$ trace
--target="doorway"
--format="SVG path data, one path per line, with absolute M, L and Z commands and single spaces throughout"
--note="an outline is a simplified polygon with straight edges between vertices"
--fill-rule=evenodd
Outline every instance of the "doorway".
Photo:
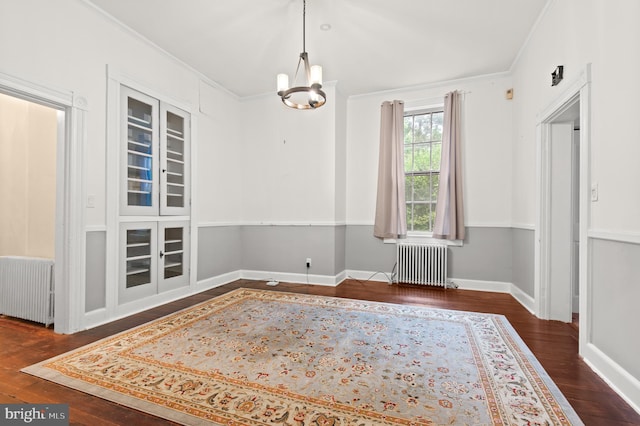
M 4 183 L 0 188 L 0 197 L 3 201 L 0 207 L 0 256 L 14 256 L 55 260 L 56 184 L 56 162 L 58 127 L 59 121 L 64 122 L 64 112 L 36 103 L 0 93 L 0 181 Z
M 55 265 L 54 272 L 54 331 L 60 333 L 72 333 L 82 328 L 82 315 L 84 311 L 85 240 L 85 223 L 82 199 L 84 192 L 84 148 L 87 137 L 87 99 L 74 92 L 54 89 L 16 77 L 0 73 L 0 93 L 15 98 L 52 109 L 56 115 L 55 172 L 55 188 L 53 196 L 55 200 L 54 238 L 55 242 L 53 253 Z
M 571 82 L 567 82 L 565 89 L 551 104 L 538 115 L 537 134 L 537 212 L 536 216 L 534 286 L 536 315 L 543 319 L 557 320 L 570 323 L 574 313 L 579 313 L 579 342 L 580 353 L 586 346 L 589 327 L 588 256 L 588 245 L 587 236 L 592 195 L 590 181 L 590 63 Z

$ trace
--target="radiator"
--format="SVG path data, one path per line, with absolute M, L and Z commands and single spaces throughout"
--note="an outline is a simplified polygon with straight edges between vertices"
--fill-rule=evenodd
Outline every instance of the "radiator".
M 28 320 L 48 325 L 53 323 L 54 271 L 54 260 L 37 258 L 6 256 L 8 257 L 0 257 L 0 314 Z
M 446 287 L 447 281 L 447 245 L 427 244 L 398 243 L 397 246 L 397 282 L 401 283 L 430 285 Z

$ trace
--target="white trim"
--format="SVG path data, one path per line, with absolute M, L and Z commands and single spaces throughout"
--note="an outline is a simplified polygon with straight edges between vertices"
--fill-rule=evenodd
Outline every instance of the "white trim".
M 516 229 L 527 230 L 531 231 L 535 231 L 535 226 L 534 224 L 514 223 L 511 226 L 511 228 Z
M 417 85 L 385 90 L 354 95 L 351 96 L 347 99 L 358 99 L 375 96 L 376 97 L 383 95 L 389 95 L 396 94 L 408 91 L 415 91 L 431 89 L 450 86 L 461 85 L 468 83 L 479 81 L 492 80 L 498 78 L 510 77 L 511 73 L 508 71 L 493 73 L 456 79 L 437 82 L 421 84 Z
M 197 229 L 198 228 L 217 227 L 238 227 L 242 226 L 242 222 L 200 222 L 196 224 Z
M 85 232 L 89 233 L 90 232 L 105 232 L 108 230 L 107 229 L 106 225 L 87 225 L 85 228 Z
M 543 319 L 549 319 L 550 302 L 548 294 L 550 267 L 550 249 L 549 244 L 550 222 L 550 176 L 549 172 L 550 158 L 549 147 L 552 122 L 569 108 L 579 101 L 580 113 L 580 162 L 579 215 L 580 219 L 579 234 L 579 297 L 580 301 L 579 312 L 579 353 L 583 356 L 583 350 L 590 341 L 592 316 L 589 262 L 590 251 L 589 246 L 588 229 L 591 214 L 590 193 L 591 179 L 590 175 L 591 139 L 591 64 L 586 64 L 573 81 L 569 81 L 562 92 L 536 116 L 536 203 L 538 207 L 536 214 L 534 261 L 534 281 L 536 309 L 536 315 Z
M 353 279 L 363 281 L 383 282 L 388 284 L 392 284 L 390 280 L 392 276 L 392 272 L 374 271 L 347 270 L 346 270 L 345 273 L 345 279 Z
M 243 226 L 284 226 L 297 227 L 328 226 L 347 226 L 346 222 L 322 221 L 295 221 L 269 222 L 265 222 L 257 221 L 255 222 L 241 222 L 240 225 Z
M 89 0 L 80 0 L 87 6 L 94 10 L 111 22 L 115 24 L 130 35 L 145 43 L 154 50 L 161 54 L 174 63 L 183 67 L 196 75 L 200 79 L 214 87 L 226 93 L 237 100 L 240 100 L 239 96 L 212 79 L 193 67 L 167 51 L 127 25 L 99 7 Z
M 599 376 L 604 380 L 606 384 L 610 387 L 626 402 L 637 412 L 640 414 L 640 381 L 609 357 L 596 346 L 592 343 L 587 343 L 581 352 L 585 363 Z
M 589 238 L 594 239 L 635 244 L 640 244 L 640 233 L 629 232 L 623 231 L 615 231 L 596 229 L 590 229 L 587 234 Z
M 0 91 L 25 100 L 42 104 L 63 112 L 58 115 L 58 122 L 56 170 L 55 267 L 55 307 L 54 330 L 58 333 L 72 333 L 81 328 L 81 321 L 84 310 L 86 241 L 84 207 L 82 201 L 85 194 L 85 154 L 84 149 L 87 138 L 87 112 L 88 106 L 86 98 L 70 91 L 52 88 L 17 78 L 0 72 Z
M 520 60 L 522 56 L 524 51 L 528 49 L 529 44 L 534 34 L 537 30 L 545 16 L 546 16 L 551 5 L 555 0 L 547 0 L 547 1 L 530 30 L 528 34 L 517 53 L 509 69 L 509 73 L 513 73 L 514 70 Z
M 470 228 L 511 228 L 512 226 L 513 225 L 509 222 L 478 222 L 476 223 L 472 222 L 468 222 L 470 223 L 465 223 L 465 227 Z
M 501 293 L 506 293 L 511 294 L 511 290 L 513 285 L 514 284 L 507 282 L 476 280 L 456 278 L 449 278 L 448 281 L 452 282 L 458 285 L 458 289 Z
M 535 315 L 535 299 L 524 292 L 518 287 L 514 284 L 511 284 L 510 293 L 515 299 L 533 315 Z
M 203 280 L 198 281 L 193 288 L 197 290 L 196 293 L 198 293 L 230 283 L 237 280 L 241 279 L 241 272 L 239 270 L 208 278 Z
M 249 270 L 241 270 L 240 274 L 243 279 L 268 281 L 270 280 L 274 280 L 282 282 L 328 286 L 336 286 L 345 279 L 344 271 L 341 273 L 334 276 L 327 275 L 305 274 L 294 273 L 276 272 Z

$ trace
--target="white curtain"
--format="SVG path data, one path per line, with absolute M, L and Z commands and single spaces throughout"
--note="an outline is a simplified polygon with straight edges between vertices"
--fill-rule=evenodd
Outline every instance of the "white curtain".
M 463 209 L 462 171 L 461 156 L 461 111 L 460 100 L 461 96 L 458 91 L 448 93 L 445 97 L 444 112 L 444 121 L 439 189 L 436 208 L 436 216 L 433 231 L 433 237 L 441 239 L 454 240 L 464 240 L 465 233 Z
M 394 100 L 393 102 L 387 101 L 383 102 L 381 106 L 380 140 L 377 197 L 374 227 L 374 236 L 380 238 L 400 238 L 406 236 L 407 231 L 406 218 L 405 191 L 404 160 L 404 105 L 402 101 Z

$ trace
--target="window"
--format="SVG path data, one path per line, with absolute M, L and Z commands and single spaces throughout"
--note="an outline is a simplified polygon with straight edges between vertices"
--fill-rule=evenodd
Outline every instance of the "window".
M 407 222 L 407 232 L 431 232 L 434 224 L 439 183 L 443 124 L 443 107 L 435 109 L 405 112 L 404 121 L 404 153 L 405 191 Z

